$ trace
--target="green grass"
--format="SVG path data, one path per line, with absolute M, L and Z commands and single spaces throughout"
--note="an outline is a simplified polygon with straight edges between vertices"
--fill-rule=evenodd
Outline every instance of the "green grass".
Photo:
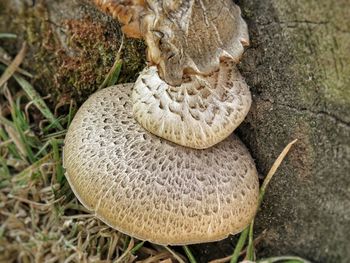
M 61 157 L 65 134 L 77 110 L 73 101 L 68 101 L 64 104 L 68 106 L 63 116 L 56 116 L 51 109 L 44 100 L 30 83 L 31 74 L 25 71 L 19 67 L 25 56 L 25 44 L 13 61 L 0 61 L 0 103 L 1 107 L 0 116 L 0 224 L 0 262 L 61 262 L 65 261 L 82 262 L 86 261 L 95 262 L 132 262 L 143 259 L 147 262 L 197 262 L 191 250 L 191 246 L 183 246 L 183 253 L 168 247 L 162 247 L 146 242 L 142 242 L 122 234 L 107 226 L 87 211 L 77 200 L 71 190 L 65 178 Z M 218 259 L 219 262 L 237 262 L 242 259 L 255 260 L 255 253 L 253 231 L 254 221 L 241 233 L 232 255 L 224 259 Z M 117 55 L 116 61 L 100 88 L 115 84 L 119 76 L 122 62 Z M 259 201 L 261 203 L 268 184 L 287 152 L 291 145 L 290 144 L 276 161 L 261 187 Z M 296 257 L 276 257 L 256 261 L 262 263 L 283 262 L 287 263 L 308 262 Z M 0 34 L 0 38 L 13 38 L 12 34 Z

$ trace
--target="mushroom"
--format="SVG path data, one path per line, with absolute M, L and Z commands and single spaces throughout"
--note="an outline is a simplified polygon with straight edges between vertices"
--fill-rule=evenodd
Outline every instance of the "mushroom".
M 249 45 L 249 38 L 247 26 L 245 22 L 242 18 L 240 8 L 234 4 L 232 0 L 219 0 L 215 1 L 209 0 L 146 0 L 147 4 L 147 10 L 141 21 L 144 38 L 148 47 L 147 52 L 147 57 L 150 63 L 157 65 L 160 77 L 170 85 L 177 86 L 181 84 L 184 77 L 189 74 L 209 74 L 218 69 L 222 59 L 231 59 L 237 64 L 244 50 L 244 46 Z
M 247 26 L 241 15 L 240 8 L 230 0 L 219 0 L 215 1 L 203 0 L 106 0 L 94 0 L 95 4 L 107 13 L 118 19 L 123 25 L 122 30 L 130 37 L 143 38 L 148 46 L 147 55 L 149 63 L 158 67 L 160 77 L 170 85 L 177 86 L 181 84 L 188 74 L 196 74 L 207 75 L 218 69 L 222 59 L 230 59 L 238 63 L 245 46 L 249 45 L 249 38 Z
M 131 96 L 132 84 L 124 84 L 104 89 L 92 95 L 79 109 L 66 135 L 63 159 L 67 178 L 75 194 L 81 202 L 99 218 L 109 225 L 124 233 L 140 239 L 163 245 L 178 245 L 216 241 L 241 231 L 249 224 L 256 212 L 258 201 L 258 179 L 253 160 L 244 145 L 234 135 L 211 148 L 204 150 L 199 150 L 183 147 L 162 139 L 144 130 L 133 118 Z
M 159 77 L 156 66 L 150 67 L 145 69 L 140 75 L 135 84 L 132 96 L 134 117 L 144 128 L 154 134 L 183 146 L 200 149 L 208 148 L 221 141 L 231 134 L 236 127 L 243 121 L 249 110 L 251 103 L 251 95 L 248 86 L 240 74 L 232 60 L 226 60 L 221 62 L 220 69 L 207 76 L 195 75 L 189 75 L 182 85 L 175 87 L 169 85 Z
M 249 45 L 249 39 L 246 22 L 242 19 L 240 8 L 230 0 L 209 1 L 187 0 L 94 0 L 96 4 L 128 26 L 136 25 L 137 31 L 145 40 L 148 46 L 147 53 L 149 65 L 141 74 L 136 83 L 133 95 L 133 108 L 134 116 L 143 127 L 154 134 L 181 145 L 193 148 L 204 149 L 212 146 L 226 138 L 242 122 L 249 110 L 251 103 L 251 97 L 249 89 L 236 67 L 245 45 Z

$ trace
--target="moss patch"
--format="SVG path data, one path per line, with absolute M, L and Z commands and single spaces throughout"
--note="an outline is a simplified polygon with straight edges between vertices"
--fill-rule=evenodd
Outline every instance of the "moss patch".
M 115 37 L 109 32 L 107 28 L 99 23 L 93 21 L 89 18 L 81 20 L 67 20 L 65 23 L 69 37 L 68 42 L 69 52 L 62 52 L 59 58 L 61 62 L 59 66 L 56 78 L 58 82 L 66 86 L 67 90 L 71 90 L 74 97 L 84 99 L 93 92 L 103 81 L 106 75 L 115 61 L 121 41 L 116 41 Z M 123 67 L 122 77 L 119 81 L 123 82 L 134 81 L 137 74 L 142 68 L 145 60 L 139 55 L 144 45 L 139 41 L 127 40 L 127 43 L 122 51 L 122 57 L 124 62 Z
M 11 55 L 15 55 L 23 41 L 28 41 L 28 51 L 22 66 L 35 75 L 31 82 L 43 96 L 50 95 L 52 106 L 63 97 L 71 97 L 79 103 L 83 102 L 90 94 L 94 92 L 103 81 L 114 62 L 120 45 L 122 36 L 117 22 L 102 15 L 86 3 L 74 6 L 75 11 L 71 14 L 67 11 L 67 15 L 57 18 L 57 10 L 51 10 L 41 1 L 32 6 L 23 4 L 14 5 L 11 1 L 7 0 L 3 3 L 4 8 L 0 13 L 0 19 L 5 22 L 0 27 L 1 32 L 9 32 L 17 34 L 19 38 L 15 41 L 7 40 L 1 44 Z M 138 74 L 145 66 L 145 45 L 141 40 L 125 39 L 121 55 L 123 62 L 120 82 L 134 82 Z M 60 12 L 65 12 L 60 5 Z M 11 17 L 6 14 L 13 13 Z
M 106 33 L 106 29 L 102 25 L 92 21 L 92 20 L 88 18 L 83 20 L 67 20 L 64 24 L 67 30 L 68 40 L 68 50 L 62 51 L 59 56 L 60 64 L 55 78 L 58 82 L 57 84 L 65 87 L 67 91 L 71 91 L 74 97 L 85 97 L 92 92 L 102 83 L 105 76 L 113 63 L 120 44 L 119 42 L 112 41 L 111 36 Z

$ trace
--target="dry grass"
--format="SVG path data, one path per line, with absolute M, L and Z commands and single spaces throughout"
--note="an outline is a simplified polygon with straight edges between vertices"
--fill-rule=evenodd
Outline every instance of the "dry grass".
M 64 112 L 63 116 L 54 115 L 47 105 L 27 80 L 19 74 L 24 71 L 19 68 L 25 54 L 25 44 L 22 49 L 12 62 L 2 49 L 0 56 L 9 59 L 1 65 L 0 92 L 0 214 L 0 262 L 151 262 L 167 262 L 184 261 L 183 256 L 179 255 L 170 249 L 149 244 L 145 245 L 141 242 L 115 231 L 94 217 L 77 201 L 64 177 L 61 161 L 61 149 L 66 130 L 75 112 L 74 105 L 71 101 L 62 102 L 56 107 L 55 112 Z
M 0 218 L 1 224 L 0 237 L 0 262 L 113 262 L 136 262 L 147 257 L 147 262 L 159 262 L 159 260 L 174 259 L 173 255 L 167 250 L 156 247 L 142 247 L 138 249 L 134 249 L 140 242 L 121 234 L 107 226 L 87 212 L 77 201 L 64 182 L 62 187 L 55 177 L 55 164 L 53 159 L 49 159 L 39 167 L 40 172 L 34 172 L 23 177 L 14 176 L 7 180 L 2 181 L 0 193 L 2 199 Z

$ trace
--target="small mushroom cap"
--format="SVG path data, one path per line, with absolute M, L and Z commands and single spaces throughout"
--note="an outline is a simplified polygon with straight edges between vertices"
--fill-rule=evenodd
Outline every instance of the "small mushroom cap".
M 173 87 L 169 85 L 159 77 L 156 67 L 150 67 L 145 69 L 140 75 L 135 84 L 132 96 L 134 117 L 144 128 L 154 134 L 171 141 L 184 146 L 199 149 L 204 149 L 212 146 L 221 141 L 231 134 L 236 127 L 242 122 L 250 109 L 251 101 L 251 95 L 248 86 L 240 74 L 233 61 L 226 60 L 220 63 L 220 70 L 213 72 L 210 76 L 191 75 L 189 79 L 180 86 Z
M 234 136 L 207 150 L 196 150 L 179 146 L 155 136 L 144 130 L 132 117 L 131 91 L 132 83 L 107 88 L 92 95 L 81 107 L 75 117 L 66 135 L 63 159 L 67 178 L 78 199 L 99 218 L 104 222 L 122 232 L 140 239 L 163 245 L 171 244 L 176 245 L 214 241 L 222 239 L 243 229 L 249 224 L 256 212 L 258 200 L 258 183 L 257 172 L 253 161 L 244 145 Z
M 241 15 L 241 9 L 230 0 L 204 0 L 200 1 L 194 0 L 168 0 L 164 1 L 156 0 L 92 0 L 96 5 L 105 12 L 118 20 L 123 24 L 122 29 L 127 36 L 137 38 L 143 38 L 148 46 L 147 57 L 150 63 L 157 66 L 162 79 L 172 86 L 180 85 L 186 75 L 191 73 L 202 74 L 209 74 L 219 68 L 220 60 L 229 58 L 238 63 L 245 46 L 249 45 L 249 38 L 247 26 Z
M 237 64 L 244 50 L 244 46 L 249 45 L 249 38 L 247 26 L 241 15 L 241 9 L 231 0 L 204 0 L 200 1 L 189 0 L 151 1 L 147 1 L 149 7 L 142 20 L 145 40 L 148 46 L 147 57 L 150 62 L 158 66 L 159 73 L 162 79 L 171 85 L 177 86 L 181 84 L 183 76 L 190 72 L 194 72 L 198 74 L 208 74 L 218 69 L 221 59 L 226 58 L 233 59 Z

